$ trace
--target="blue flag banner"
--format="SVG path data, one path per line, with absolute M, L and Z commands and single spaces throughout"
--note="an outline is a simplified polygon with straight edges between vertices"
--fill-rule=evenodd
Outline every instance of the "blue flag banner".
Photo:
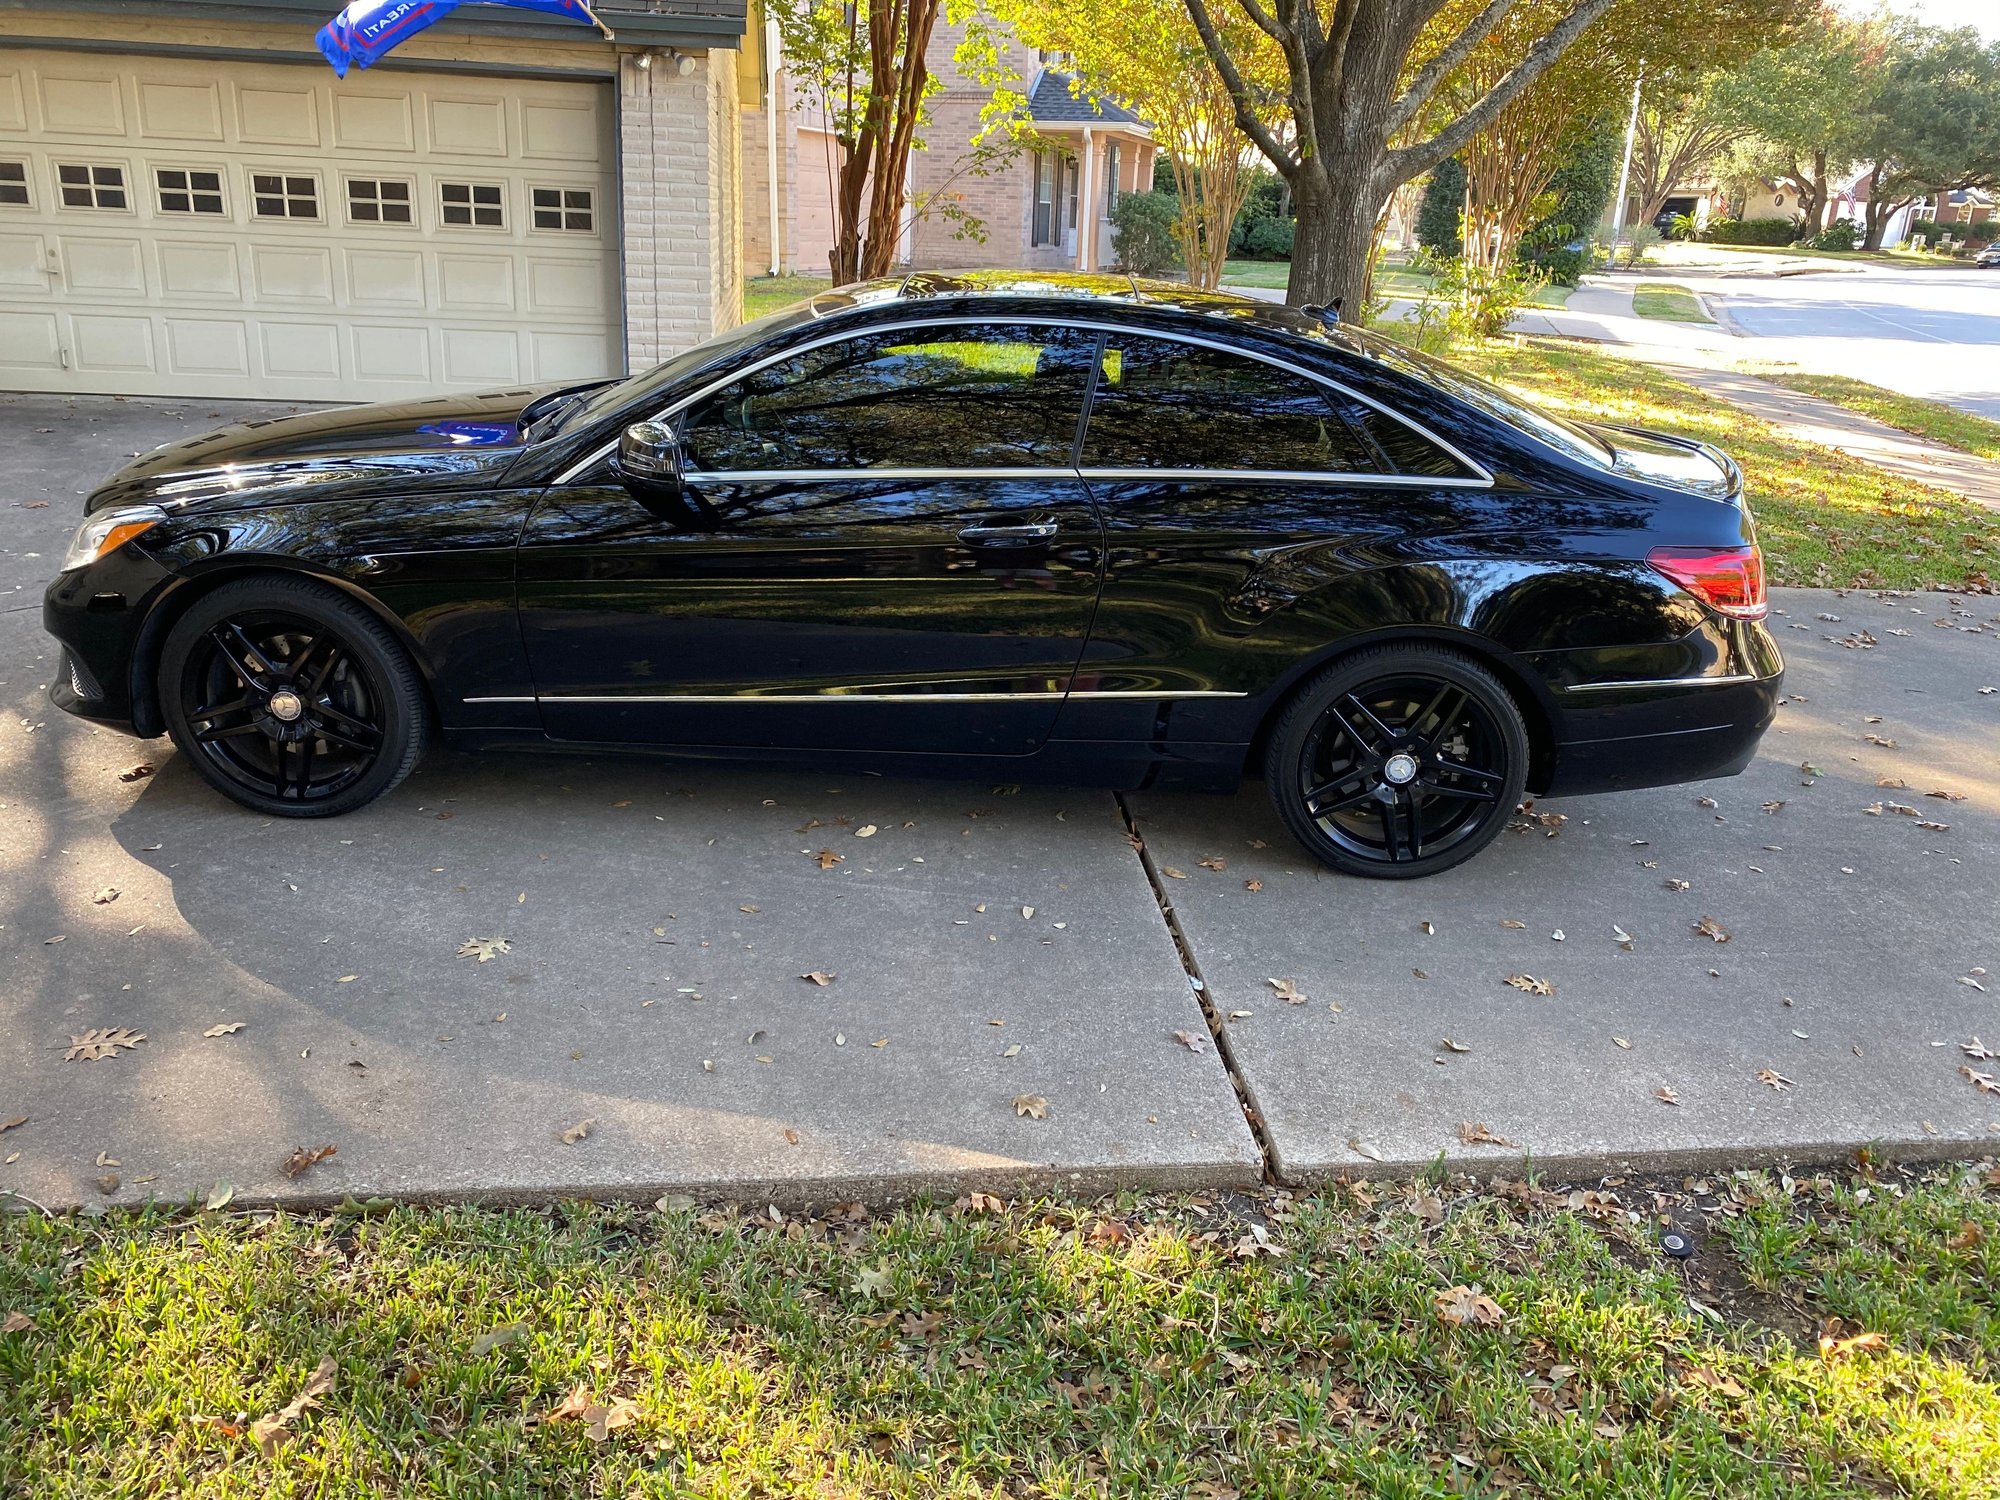
M 450 15 L 461 3 L 490 4 L 548 14 L 595 26 L 609 37 L 610 33 L 592 12 L 586 0 L 355 0 L 317 33 L 319 48 L 339 76 L 345 77 L 351 67 L 368 67 L 402 42 Z

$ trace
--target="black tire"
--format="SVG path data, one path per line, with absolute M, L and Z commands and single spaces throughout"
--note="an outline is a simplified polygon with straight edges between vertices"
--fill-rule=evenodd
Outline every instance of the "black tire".
M 1370 878 L 1411 879 L 1438 873 L 1468 860 L 1496 837 L 1521 800 L 1528 768 L 1530 744 L 1520 710 L 1502 683 L 1488 669 L 1455 652 L 1425 643 L 1370 647 L 1331 664 L 1303 683 L 1283 710 L 1270 735 L 1265 768 L 1268 791 L 1285 826 L 1315 858 L 1343 873 Z
M 274 817 L 330 817 L 362 807 L 398 785 L 423 757 L 429 739 L 429 704 L 416 666 L 390 631 L 366 609 L 327 584 L 308 579 L 266 575 L 226 583 L 196 602 L 171 630 L 163 651 L 158 683 L 162 710 L 174 743 L 210 785 L 245 806 Z

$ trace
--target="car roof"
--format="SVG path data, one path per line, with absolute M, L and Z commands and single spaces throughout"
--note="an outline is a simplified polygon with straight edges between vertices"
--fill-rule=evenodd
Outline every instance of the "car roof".
M 1104 314 L 1124 309 L 1149 309 L 1330 344 L 1362 356 L 1372 352 L 1370 338 L 1298 308 L 1229 292 L 1200 290 L 1186 283 L 1142 278 L 1127 274 L 997 270 L 925 271 L 858 283 L 819 294 L 809 302 L 813 317 L 824 318 L 848 311 L 957 300 L 1022 304 L 1049 303 L 1051 308 Z

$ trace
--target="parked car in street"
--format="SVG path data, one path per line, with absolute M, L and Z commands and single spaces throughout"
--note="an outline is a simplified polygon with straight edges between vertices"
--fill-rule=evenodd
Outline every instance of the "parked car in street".
M 2000 239 L 1986 245 L 1974 259 L 1974 266 L 1980 268 L 1993 268 L 2000 267 Z
M 64 660 L 51 696 L 66 710 L 144 737 L 166 733 L 213 788 L 264 815 L 321 816 L 357 810 L 399 783 L 435 739 L 466 748 L 634 749 L 725 761 L 835 762 L 892 771 L 1225 789 L 1260 775 L 1288 829 L 1327 865 L 1362 876 L 1419 877 L 1460 864 L 1500 832 L 1525 794 L 1594 792 L 1734 774 L 1749 761 L 1777 703 L 1783 663 L 1767 627 L 1762 561 L 1737 466 L 1715 448 L 1671 436 L 1571 422 L 1395 343 L 1296 309 L 1118 276 L 915 275 L 828 292 L 618 382 L 337 409 L 230 427 L 145 454 L 96 490 L 44 607 Z

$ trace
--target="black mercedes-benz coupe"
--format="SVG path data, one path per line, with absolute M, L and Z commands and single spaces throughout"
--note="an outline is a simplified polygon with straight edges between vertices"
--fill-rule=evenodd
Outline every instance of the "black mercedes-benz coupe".
M 150 452 L 98 488 L 44 607 L 66 657 L 52 696 L 62 708 L 146 737 L 167 733 L 215 789 L 264 814 L 317 817 L 355 810 L 398 784 L 436 736 L 456 746 L 620 747 L 727 760 L 773 759 L 1118 785 L 1229 786 L 1260 773 L 1286 825 L 1315 856 L 1351 874 L 1409 878 L 1455 866 L 1494 838 L 1526 792 L 1591 792 L 1729 775 L 1746 765 L 1777 703 L 1783 662 L 1767 629 L 1762 564 L 1737 467 L 1718 450 L 1673 437 L 1562 420 L 1444 364 L 1301 310 L 1119 277 L 912 276 L 846 288 L 745 326 L 620 382 L 347 408 L 236 426 Z

